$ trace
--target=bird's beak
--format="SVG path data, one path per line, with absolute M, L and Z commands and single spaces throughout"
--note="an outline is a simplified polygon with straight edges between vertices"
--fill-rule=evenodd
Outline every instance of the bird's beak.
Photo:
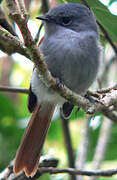
M 44 14 L 43 16 L 39 16 L 35 18 L 37 19 L 41 19 L 39 20 L 47 21 L 48 19 Z

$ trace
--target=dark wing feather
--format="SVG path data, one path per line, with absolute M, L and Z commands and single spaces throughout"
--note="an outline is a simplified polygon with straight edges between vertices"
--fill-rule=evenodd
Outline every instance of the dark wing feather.
M 30 85 L 28 99 L 28 109 L 31 114 L 34 110 L 37 104 L 37 99 L 36 95 L 32 92 L 31 85 Z

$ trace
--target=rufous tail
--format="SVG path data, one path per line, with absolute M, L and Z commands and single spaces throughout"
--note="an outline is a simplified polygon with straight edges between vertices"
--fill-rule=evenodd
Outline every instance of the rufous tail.
M 40 157 L 40 156 L 45 139 L 46 136 L 51 122 L 52 117 L 55 107 L 55 105 L 47 102 L 43 103 L 42 103 L 36 107 L 32 115 L 27 128 L 25 132 L 24 136 L 19 147 L 18 152 L 17 150 L 14 166 L 14 173 L 20 173 L 21 171 L 25 171 L 26 176 L 34 176 L 37 170 Z

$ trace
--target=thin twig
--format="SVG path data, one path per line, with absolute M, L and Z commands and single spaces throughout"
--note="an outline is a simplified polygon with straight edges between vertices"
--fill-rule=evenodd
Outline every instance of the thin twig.
M 10 87 L 0 86 L 0 91 L 14 93 L 23 93 L 28 94 L 28 91 L 30 90 L 23 88 L 18 88 Z M 108 111 L 108 109 L 104 109 L 106 110 L 102 112 L 105 116 L 109 118 L 115 123 L 117 123 L 117 113 L 115 112 Z M 108 92 L 108 87 L 107 90 Z
M 116 84 L 111 87 L 107 88 L 103 88 L 99 90 L 95 91 L 98 93 L 102 94 L 103 93 L 107 93 L 111 91 L 112 89 L 117 90 L 117 84 Z
M 74 168 L 75 166 L 74 158 L 74 154 L 73 150 L 71 137 L 70 133 L 69 124 L 69 120 L 65 119 L 62 117 L 61 116 L 62 121 L 63 131 L 64 133 L 65 143 L 67 151 L 69 162 L 69 167 L 70 167 Z
M 111 45 L 114 50 L 116 55 L 117 55 L 117 48 L 115 44 L 113 42 L 106 30 L 98 20 L 97 22 L 105 37 Z
M 18 88 L 10 87 L 0 86 L 0 91 L 14 93 L 24 93 L 28 94 L 28 89 L 22 88 Z M 115 112 L 111 112 L 107 110 L 106 109 L 103 113 L 106 117 L 110 118 L 114 123 L 117 123 L 117 113 Z
M 97 176 L 110 177 L 116 174 L 117 174 L 117 168 L 113 169 L 103 170 L 93 170 L 95 171 L 91 170 L 83 170 L 85 171 L 75 169 L 73 168 L 60 169 L 54 168 L 40 168 L 39 167 L 38 172 L 42 174 L 45 173 L 56 174 L 61 173 L 65 173 L 77 175 L 92 176 Z
M 76 167 L 75 166 L 75 161 L 73 148 L 72 143 L 70 131 L 69 126 L 69 120 L 64 118 L 62 115 L 61 118 L 62 125 L 64 136 L 66 148 L 68 159 L 69 163 L 69 167 L 72 168 Z M 76 180 L 76 176 L 75 175 L 71 175 L 71 180 Z
M 80 170 L 72 168 L 61 169 L 50 167 L 42 167 L 38 169 L 36 176 L 36 178 L 34 177 L 30 179 L 34 179 L 33 180 L 35 179 L 46 173 L 53 174 L 66 173 L 72 175 L 72 174 L 76 175 L 89 176 L 96 176 L 101 177 L 99 176 L 106 177 L 110 177 L 117 174 L 117 168 L 113 169 L 103 170 Z M 19 174 L 21 175 L 15 176 L 17 177 L 11 176 L 13 177 L 12 180 L 17 180 L 21 179 L 22 176 L 24 176 L 25 178 L 26 180 L 26 175 L 25 177 L 24 175 L 24 173 Z M 23 177 L 22 180 L 24 180 Z
M 6 92 L 17 93 L 21 93 L 28 94 L 29 93 L 29 89 L 25 88 L 17 88 L 4 86 L 0 86 L 0 91 Z
M 42 22 L 35 37 L 35 43 L 37 44 L 39 40 L 41 30 L 44 25 L 44 22 Z
M 8 19 L 7 19 L 4 11 L 2 7 L 0 5 L 0 25 L 5 29 L 11 33 L 12 35 L 17 36 L 14 29 L 13 25 L 10 23 L 9 23 Z
M 19 174 L 15 175 L 13 172 L 13 169 L 14 159 L 2 173 L 0 173 L 0 180 L 29 180 L 27 179 L 35 180 L 41 176 L 41 173 L 36 173 L 36 175 L 32 178 L 26 177 L 25 173 L 23 172 Z M 52 158 L 48 158 L 48 160 L 46 156 L 46 160 L 43 156 L 43 160 L 39 163 L 39 168 L 46 167 L 46 168 L 49 167 L 53 167 L 53 168 L 57 167 L 58 163 L 58 159 Z
M 50 7 L 49 6 L 49 1 L 47 0 L 43 0 L 42 2 L 42 6 L 41 10 L 42 8 L 42 13 L 44 13 L 44 14 L 48 11 Z
M 21 54 L 27 57 L 27 58 L 31 58 L 30 57 L 25 46 L 24 45 L 16 36 L 14 36 L 0 25 L 0 49 L 5 52 L 9 54 L 15 53 L 16 52 Z
M 82 3 L 90 9 L 90 6 L 89 6 L 87 1 L 85 0 L 81 0 Z
M 21 13 L 22 14 L 24 15 L 26 12 L 26 10 L 24 0 L 20 0 L 18 1 Z
M 93 160 L 92 164 L 92 168 L 96 170 L 99 169 L 100 169 L 102 163 L 105 158 L 105 156 L 108 144 L 109 144 L 110 134 L 111 136 L 112 125 L 113 123 L 108 118 L 104 117 L 104 119 L 101 125 L 101 127 L 97 143 L 95 151 Z M 107 85 L 109 81 L 109 75 L 111 75 L 111 77 L 114 81 L 115 80 L 116 74 L 116 68 L 112 68 L 113 61 L 112 58 L 109 62 L 105 61 L 107 62 L 103 65 L 104 67 L 104 71 L 102 71 L 102 73 L 100 77 L 102 86 L 104 85 L 108 86 Z M 91 180 L 95 180 L 99 179 L 95 176 L 91 178 Z M 113 89 L 108 89 L 109 91 L 107 92 L 111 92 L 112 90 Z M 117 86 L 113 86 L 113 88 L 115 87 Z M 113 73 L 113 74 L 111 73 L 112 71 Z
M 117 112 L 116 111 L 110 112 L 106 111 L 105 110 L 104 115 L 115 123 L 117 124 Z
M 44 15 L 49 9 L 49 1 L 47 0 L 43 0 L 42 3 L 41 11 Z M 37 43 L 38 42 L 41 30 L 44 25 L 44 22 L 42 22 L 39 28 L 35 38 L 35 42 Z

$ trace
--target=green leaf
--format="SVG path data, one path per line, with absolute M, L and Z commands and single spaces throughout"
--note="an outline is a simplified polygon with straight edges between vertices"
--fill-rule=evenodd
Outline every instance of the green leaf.
M 75 120 L 81 118 L 85 117 L 84 116 L 84 111 L 82 109 L 78 110 L 78 107 L 75 107 L 72 113 L 72 117 L 71 115 L 70 120 Z
M 52 121 L 49 131 L 48 136 L 48 140 L 51 141 L 56 141 L 62 139 L 62 132 L 61 121 L 59 118 L 58 120 Z
M 8 116 L 12 117 L 15 116 L 16 117 L 17 116 L 16 111 L 16 109 L 13 103 L 12 102 L 12 101 L 9 97 L 4 95 L 1 93 L 0 94 L 0 118 L 5 117 L 3 116 Z
M 95 15 L 96 15 L 96 19 L 98 20 L 100 24 L 102 24 L 106 31 L 107 31 L 113 42 L 117 42 L 117 16 L 112 15 L 111 13 L 103 9 L 99 9 L 94 7 L 92 9 Z

